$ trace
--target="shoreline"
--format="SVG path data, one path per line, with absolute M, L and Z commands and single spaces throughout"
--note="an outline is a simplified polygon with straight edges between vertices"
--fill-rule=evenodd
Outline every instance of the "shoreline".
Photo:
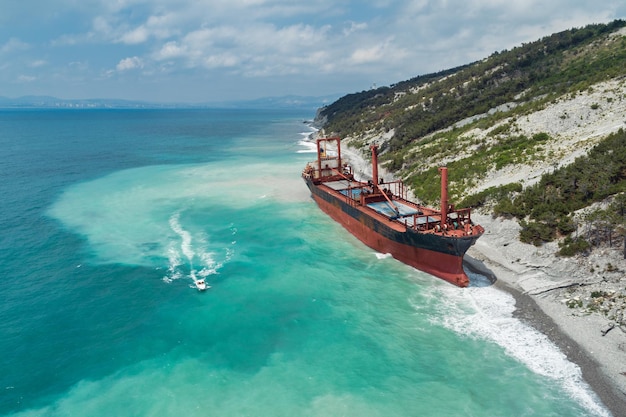
M 474 271 L 489 278 L 495 287 L 510 294 L 515 300 L 515 309 L 513 316 L 546 336 L 569 360 L 580 368 L 584 380 L 609 412 L 615 417 L 626 416 L 626 360 L 626 333 L 619 330 L 613 330 L 605 336 L 601 334 L 601 329 L 606 327 L 607 319 L 598 313 L 586 315 L 578 314 L 563 303 L 564 291 L 557 290 L 574 282 L 586 283 L 593 279 L 598 279 L 598 275 L 584 270 L 593 263 L 602 264 L 604 253 L 597 254 L 582 265 L 574 259 L 557 258 L 555 254 L 557 249 L 556 243 L 537 248 L 519 241 L 519 224 L 510 220 L 493 219 L 488 215 L 472 213 L 472 218 L 487 231 L 466 254 L 464 264 Z M 356 171 L 363 176 L 371 175 L 371 168 L 358 151 L 349 146 L 342 146 L 342 153 Z M 379 174 L 388 177 L 395 176 L 390 172 L 379 166 Z M 608 288 L 624 287 L 618 278 L 618 284 Z M 618 266 L 621 260 L 613 258 L 612 259 Z
M 464 265 L 474 272 L 488 277 L 492 282 L 494 287 L 511 295 L 515 301 L 515 309 L 513 316 L 543 334 L 563 352 L 569 361 L 575 363 L 581 370 L 584 381 L 588 384 L 604 405 L 615 417 L 626 415 L 626 396 L 608 375 L 601 371 L 599 361 L 591 355 L 575 340 L 566 333 L 555 321 L 553 317 L 546 312 L 542 308 L 532 296 L 521 291 L 506 280 L 502 279 L 481 261 L 470 256 L 465 256 Z
M 518 240 L 519 225 L 513 220 L 494 219 L 489 215 L 473 213 L 473 220 L 485 227 L 486 232 L 466 254 L 464 263 L 481 274 L 487 274 L 494 278 L 496 287 L 512 295 L 516 301 L 515 316 L 545 335 L 574 363 L 580 367 L 584 379 L 609 411 L 615 416 L 626 416 L 626 334 L 616 326 L 614 330 L 603 334 L 611 320 L 598 312 L 591 312 L 578 308 L 571 308 L 564 301 L 571 300 L 574 293 L 582 301 L 587 299 L 592 290 L 605 291 L 611 289 L 624 288 L 620 271 L 611 274 L 596 267 L 611 261 L 620 266 L 619 251 L 598 250 L 587 258 L 562 258 L 555 255 L 558 248 L 556 242 L 538 247 L 523 243 Z

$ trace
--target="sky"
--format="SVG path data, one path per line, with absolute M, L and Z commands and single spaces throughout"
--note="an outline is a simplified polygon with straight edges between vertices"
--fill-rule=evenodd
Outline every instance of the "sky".
M 386 85 L 480 60 L 496 52 L 534 41 L 559 31 L 626 18 L 626 1 L 619 0 L 387 0 L 1 0 L 0 5 L 0 96 L 15 98 L 27 95 L 46 95 L 66 99 L 108 98 L 170 103 L 204 103 L 291 95 L 308 96 L 342 95 Z

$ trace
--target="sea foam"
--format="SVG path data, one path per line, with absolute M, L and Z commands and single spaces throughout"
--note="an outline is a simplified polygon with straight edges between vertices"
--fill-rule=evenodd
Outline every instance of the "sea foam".
M 564 391 L 568 392 L 572 399 L 596 416 L 610 417 L 610 413 L 604 407 L 595 394 L 583 379 L 580 368 L 569 360 L 546 336 L 513 316 L 515 301 L 511 295 L 493 287 L 471 288 L 461 289 L 449 286 L 439 286 L 431 296 L 446 302 L 434 302 L 433 305 L 437 312 L 432 324 L 440 323 L 459 334 L 475 339 L 482 339 L 491 341 L 502 347 L 507 354 L 522 363 L 533 372 L 553 380 L 563 387 Z

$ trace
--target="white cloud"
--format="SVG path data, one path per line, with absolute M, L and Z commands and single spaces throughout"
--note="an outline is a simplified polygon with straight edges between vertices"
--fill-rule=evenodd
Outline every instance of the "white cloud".
M 204 67 L 209 69 L 214 68 L 234 67 L 241 63 L 241 57 L 236 56 L 232 54 L 226 53 L 221 53 L 205 57 L 202 61 Z
M 52 3 L 39 0 L 41 7 L 33 7 L 31 2 L 15 3 L 22 9 L 8 11 L 13 18 L 0 14 L 0 40 L 0 54 L 11 53 L 11 61 L 5 59 L 4 80 L 17 80 L 24 68 L 47 67 L 37 76 L 41 82 L 51 74 L 63 74 L 68 83 L 80 78 L 80 85 L 97 86 L 99 76 L 140 69 L 147 83 L 152 76 L 168 81 L 168 85 L 204 85 L 206 80 L 221 80 L 236 86 L 262 76 L 264 86 L 273 83 L 288 92 L 294 80 L 316 93 L 322 85 L 348 92 L 373 84 L 385 85 L 430 72 L 468 63 L 504 49 L 535 40 L 555 32 L 592 23 L 603 23 L 626 15 L 626 3 L 622 0 L 604 0 L 600 6 L 586 0 L 556 0 L 552 2 L 497 0 L 374 0 L 363 2 L 344 0 L 97 0 L 59 0 Z M 84 68 L 69 66 L 71 60 L 84 63 Z M 55 81 L 46 84 L 60 89 L 61 84 Z M 7 81 L 0 89 L 12 87 Z
M 17 81 L 20 83 L 29 83 L 33 82 L 37 80 L 37 78 L 33 76 L 23 75 L 24 74 L 17 76 Z
M 92 30 L 98 33 L 108 34 L 112 32 L 113 31 L 113 27 L 106 16 L 97 16 L 93 18 L 92 23 Z
M 353 22 L 349 22 L 349 27 L 344 28 L 343 31 L 344 36 L 348 36 L 354 32 L 366 30 L 368 26 L 368 24 L 364 22 L 359 23 Z
M 312 62 L 318 63 L 322 56 L 327 57 L 332 55 L 319 49 L 328 41 L 329 26 L 318 28 L 308 25 L 299 24 L 280 27 L 268 24 L 253 24 L 242 28 L 226 25 L 203 28 L 189 32 L 178 41 L 169 41 L 162 45 L 151 57 L 157 61 L 176 60 L 183 64 L 185 68 L 204 68 L 209 69 L 226 68 L 242 74 L 253 76 L 298 72 L 301 65 L 308 65 Z
M 43 60 L 36 60 L 31 62 L 30 62 L 29 66 L 32 68 L 36 68 L 44 66 L 47 64 L 47 61 Z
M 139 57 L 135 56 L 127 58 L 125 58 L 120 61 L 119 62 L 115 68 L 119 71 L 124 71 L 141 68 L 143 67 L 143 62 Z
M 29 48 L 29 44 L 15 37 L 12 37 L 0 47 L 0 53 L 8 53 L 16 51 L 25 50 Z
M 181 46 L 175 41 L 171 41 L 166 43 L 156 52 L 152 54 L 152 58 L 158 61 L 164 60 L 168 60 L 183 57 L 187 54 L 186 48 Z
M 350 62 L 357 65 L 362 64 L 369 63 L 377 61 L 382 58 L 382 52 L 383 46 L 380 44 L 367 48 L 359 48 L 353 52 L 350 58 Z
M 166 39 L 179 31 L 176 28 L 176 17 L 172 14 L 165 15 L 154 15 L 150 16 L 146 19 L 145 23 L 138 26 L 133 29 L 127 30 L 119 37 L 119 41 L 126 44 L 138 44 L 146 42 L 151 38 L 160 39 Z
M 131 31 L 124 33 L 120 39 L 121 42 L 127 44 L 138 44 L 146 42 L 149 36 L 149 32 L 143 25 Z

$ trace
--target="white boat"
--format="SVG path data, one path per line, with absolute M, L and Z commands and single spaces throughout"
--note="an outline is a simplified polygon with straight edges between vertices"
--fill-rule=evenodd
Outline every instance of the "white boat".
M 203 291 L 210 287 L 209 285 L 208 287 L 204 279 L 200 279 L 194 281 L 196 287 L 199 291 Z

